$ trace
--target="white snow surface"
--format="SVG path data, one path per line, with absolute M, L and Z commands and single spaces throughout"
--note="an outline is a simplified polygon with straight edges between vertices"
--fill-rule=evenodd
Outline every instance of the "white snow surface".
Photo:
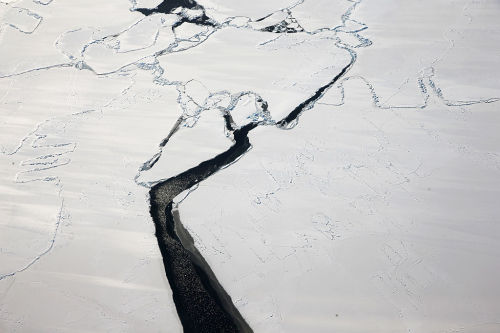
M 149 188 L 227 150 L 233 144 L 222 115 L 230 114 L 237 128 L 255 121 L 261 125 L 248 134 L 252 147 L 243 157 L 176 198 L 181 221 L 239 311 L 255 332 L 421 332 L 500 333 L 500 68 L 500 4 L 494 0 L 442 0 L 402 1 L 336 0 L 198 1 L 217 26 L 184 23 L 174 29 L 178 14 L 154 14 L 146 17 L 132 9 L 156 7 L 161 1 L 145 0 L 74 1 L 2 0 L 0 4 L 0 332 L 182 332 L 149 213 Z M 347 72 L 285 129 L 276 123 L 346 68 Z M 262 28 L 284 22 L 297 33 L 266 32 Z M 263 109 L 259 100 L 267 101 L 268 110 Z

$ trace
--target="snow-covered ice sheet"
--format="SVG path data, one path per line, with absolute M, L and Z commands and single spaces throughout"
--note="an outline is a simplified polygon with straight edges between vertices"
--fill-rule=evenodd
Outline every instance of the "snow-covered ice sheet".
M 237 303 L 255 331 L 374 332 L 403 332 L 409 329 L 421 332 L 443 331 L 462 327 L 474 333 L 477 325 L 496 322 L 498 315 L 498 281 L 500 274 L 496 260 L 500 233 L 498 200 L 500 181 L 499 158 L 489 150 L 497 151 L 500 138 L 496 129 L 500 117 L 493 104 L 477 106 L 473 111 L 433 105 L 423 110 L 382 110 L 372 106 L 363 87 L 352 87 L 352 91 L 360 91 L 355 96 L 364 102 L 348 102 L 340 109 L 320 105 L 302 118 L 300 124 L 292 131 L 277 131 L 273 128 L 261 128 L 249 136 L 254 148 L 237 163 L 204 182 L 180 206 L 180 216 L 196 243 Z
M 499 4 L 493 0 L 443 0 L 439 1 L 297 0 L 249 1 L 191 0 L 70 1 L 0 0 L 0 332 L 178 332 L 183 331 L 328 332 L 438 332 L 491 333 L 500 331 L 500 267 L 497 262 L 500 254 L 500 101 Z

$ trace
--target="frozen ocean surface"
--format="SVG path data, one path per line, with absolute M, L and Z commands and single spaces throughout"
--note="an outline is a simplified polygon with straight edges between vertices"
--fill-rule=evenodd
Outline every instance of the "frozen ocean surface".
M 108 0 L 0 0 L 0 332 L 413 332 L 500 333 L 500 47 L 500 3 L 494 0 L 424 0 L 416 2 L 388 0 L 231 0 Z

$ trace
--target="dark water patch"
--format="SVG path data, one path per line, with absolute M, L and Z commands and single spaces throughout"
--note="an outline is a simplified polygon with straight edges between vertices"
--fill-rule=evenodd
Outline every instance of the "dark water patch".
M 263 112 L 267 112 L 268 110 L 268 102 L 264 100 L 260 97 L 259 96 L 256 100 L 256 102 L 260 105 L 260 109 L 261 108 Z
M 353 64 L 352 60 L 348 65 L 343 68 L 340 73 L 335 76 L 330 82 L 325 85 L 321 87 L 310 97 L 295 108 L 284 118 L 276 124 L 280 127 L 286 127 L 296 121 L 299 116 L 305 111 L 311 109 L 319 99 L 323 96 L 325 92 L 335 84 L 350 68 Z
M 185 332 L 253 332 L 232 302 L 229 296 L 222 287 L 208 265 L 195 247 L 191 237 L 181 224 L 179 218 L 173 210 L 173 199 L 182 192 L 189 189 L 224 167 L 234 162 L 251 147 L 247 133 L 258 125 L 250 124 L 233 132 L 234 144 L 226 151 L 209 160 L 203 162 L 197 166 L 154 186 L 150 192 L 151 207 L 150 211 L 156 228 L 156 235 L 162 256 L 166 273 L 172 292 L 177 311 Z
M 304 32 L 304 29 L 292 15 L 290 11 L 286 18 L 277 24 L 271 25 L 261 29 L 261 31 L 271 32 L 274 33 L 293 33 Z
M 263 31 L 275 33 L 293 33 L 302 32 L 305 30 L 301 27 L 293 26 L 288 22 L 284 20 L 280 22 L 280 23 L 263 28 L 263 29 L 260 30 Z
M 192 0 L 165 0 L 156 7 L 151 9 L 145 8 L 140 8 L 134 9 L 147 16 L 155 13 L 159 13 L 170 14 L 174 11 L 179 8 L 194 9 L 203 9 L 202 5 L 197 4 L 197 2 Z
M 191 17 L 181 16 L 180 20 L 173 25 L 172 28 L 176 28 L 184 23 L 190 23 L 198 25 L 213 27 L 217 27 L 217 23 L 212 20 L 204 13 L 202 15 L 195 17 Z
M 173 27 L 174 28 L 184 23 L 191 23 L 199 25 L 210 26 L 216 26 L 217 24 L 207 16 L 205 12 L 205 8 L 193 0 L 165 0 L 155 8 L 138 8 L 134 9 L 146 16 L 158 13 L 171 14 L 175 13 L 181 18 Z M 184 12 L 176 13 L 177 9 L 181 9 L 198 10 L 202 12 L 200 15 L 194 16 L 190 16 Z
M 176 309 L 185 332 L 253 332 L 233 303 L 230 297 L 218 281 L 215 275 L 203 257 L 196 248 L 192 237 L 182 224 L 178 213 L 173 202 L 174 198 L 183 192 L 190 189 L 223 168 L 235 162 L 251 148 L 248 133 L 264 122 L 251 123 L 237 129 L 231 116 L 228 111 L 224 116 L 226 130 L 232 133 L 234 142 L 230 148 L 214 157 L 201 163 L 197 166 L 159 183 L 150 189 L 150 212 L 154 222 L 158 244 L 162 255 L 165 271 L 171 288 Z M 310 97 L 296 107 L 283 119 L 277 123 L 278 127 L 285 128 L 297 120 L 304 111 L 311 109 L 314 105 L 324 94 L 332 86 L 350 69 L 354 62 L 354 57 L 349 65 L 345 66 L 329 83 L 321 87 Z M 178 128 L 180 124 L 180 119 L 174 126 L 167 139 L 162 142 L 161 146 L 165 145 L 170 137 Z M 257 101 L 263 110 L 267 111 L 268 103 L 259 98 Z
M 223 116 L 225 124 L 225 127 L 227 131 L 232 132 L 236 129 L 236 126 L 233 119 L 231 114 L 229 112 L 225 112 Z

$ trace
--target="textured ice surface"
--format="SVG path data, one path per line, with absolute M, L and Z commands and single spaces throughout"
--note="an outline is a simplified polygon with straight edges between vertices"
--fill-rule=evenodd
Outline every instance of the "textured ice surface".
M 179 332 L 183 330 L 173 299 L 150 213 L 149 188 L 230 150 L 241 127 L 256 126 L 247 134 L 252 147 L 234 162 L 178 195 L 173 202 L 185 229 L 183 246 L 189 250 L 189 238 L 254 332 L 438 332 L 491 333 L 500 331 L 499 208 L 500 186 L 499 87 L 499 4 L 493 0 L 394 1 L 301 0 L 245 1 L 179 1 L 180 7 L 154 0 L 108 1 L 1 0 L 0 5 L 0 331 L 11 332 Z M 293 113 L 292 122 L 281 122 Z

